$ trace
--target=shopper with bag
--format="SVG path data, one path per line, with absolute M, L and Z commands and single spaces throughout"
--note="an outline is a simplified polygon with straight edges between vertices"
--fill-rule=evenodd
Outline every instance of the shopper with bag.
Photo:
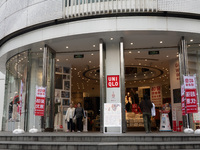
M 65 120 L 66 120 L 68 124 L 67 123 L 68 127 L 67 132 L 72 131 L 70 132 L 74 132 L 75 125 L 74 124 L 74 120 L 73 116 L 74 118 L 75 109 L 76 108 L 74 108 L 72 103 L 70 103 L 70 107 L 68 108 L 65 116 Z
M 83 117 L 86 118 L 85 115 L 84 109 L 81 107 L 81 103 L 80 102 L 77 104 L 77 108 L 75 109 L 74 118 L 76 117 L 77 131 L 77 132 L 81 132 L 83 129 Z

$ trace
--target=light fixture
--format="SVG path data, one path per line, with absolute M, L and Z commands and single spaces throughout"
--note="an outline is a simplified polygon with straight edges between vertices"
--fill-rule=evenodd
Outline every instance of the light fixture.
M 164 41 L 160 41 L 161 45 L 163 42 Z
M 141 63 L 138 64 L 141 65 Z
M 91 63 L 91 61 L 88 62 Z
M 133 45 L 133 43 L 129 43 L 132 45 Z
M 95 45 L 92 46 L 95 47 Z
M 92 53 L 91 55 L 93 56 L 95 54 Z
M 68 59 L 65 60 L 68 61 Z
M 70 47 L 66 46 L 67 49 Z
M 129 51 L 129 55 L 130 54 L 133 52 Z
M 140 53 L 140 51 L 137 52 Z
M 190 47 L 190 45 L 187 46 Z
M 113 38 L 110 38 L 110 40 L 113 40 Z
M 56 60 L 59 61 L 59 59 Z
M 147 59 L 144 60 L 147 61 Z
M 190 42 L 193 42 L 193 39 L 190 39 Z
M 39 49 L 42 50 L 42 48 Z
M 170 57 L 168 55 L 165 57 Z

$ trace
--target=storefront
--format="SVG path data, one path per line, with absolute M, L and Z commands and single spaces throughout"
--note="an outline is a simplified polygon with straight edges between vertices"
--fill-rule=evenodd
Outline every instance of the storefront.
M 17 128 L 20 121 L 21 128 L 27 131 L 34 126 L 41 131 L 66 131 L 67 126 L 64 118 L 70 103 L 76 104 L 80 101 L 87 114 L 87 122 L 85 125 L 85 131 L 90 131 L 117 132 L 140 131 L 144 131 L 144 126 L 142 114 L 139 104 L 143 98 L 145 93 L 149 96 L 150 100 L 155 104 L 157 116 L 152 117 L 152 131 L 160 130 L 160 114 L 159 110 L 163 110 L 163 104 L 168 103 L 170 108 L 169 118 L 171 127 L 166 131 L 183 131 L 183 127 L 187 126 L 186 122 L 182 116 L 181 99 L 181 91 L 180 86 L 182 83 L 182 75 L 185 67 L 183 61 L 183 45 L 172 49 L 164 48 L 155 51 L 147 49 L 125 50 L 119 48 L 119 53 L 111 53 L 113 47 L 116 50 L 118 46 L 114 47 L 111 43 L 106 43 L 101 40 L 99 44 L 100 50 L 73 52 L 56 52 L 47 45 L 37 50 L 27 50 L 17 54 L 10 58 L 6 64 L 6 88 L 4 108 L 3 131 L 12 131 Z M 119 127 L 106 127 L 102 124 L 101 117 L 106 118 L 101 112 L 106 106 L 101 103 L 111 103 L 109 104 L 119 103 L 121 108 L 121 122 Z M 186 57 L 188 57 L 188 66 L 190 75 L 196 74 L 198 83 L 198 54 L 198 45 L 192 44 L 186 46 L 188 50 Z M 44 116 L 34 116 L 36 93 L 36 86 L 41 86 L 46 87 L 46 98 L 44 112 Z M 189 115 L 190 126 L 194 129 L 198 127 L 198 116 Z M 103 50 L 103 44 L 107 47 L 107 51 Z M 124 87 L 123 89 L 122 78 L 124 75 Z M 185 42 L 184 38 L 181 42 Z M 119 58 L 117 60 L 112 58 Z M 112 82 L 114 80 L 119 82 Z

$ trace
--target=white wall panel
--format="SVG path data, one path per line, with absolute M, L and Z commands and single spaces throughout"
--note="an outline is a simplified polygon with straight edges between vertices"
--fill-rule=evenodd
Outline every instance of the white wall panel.
M 27 25 L 26 21 L 27 13 L 26 9 L 24 9 L 15 13 L 9 17 L 5 19 L 5 35 L 7 35 L 15 31 L 26 27 Z
M 29 7 L 28 8 L 28 26 L 29 26 L 43 22 L 44 22 L 60 18 L 62 18 L 62 0 L 47 0 L 49 1 L 44 1 L 40 3 L 38 3 Z
M 5 0 L 0 0 L 0 7 L 7 1 Z
M 6 13 L 6 17 L 8 17 L 13 14 L 16 13 L 21 10 L 26 8 L 28 5 L 28 1 L 26 0 L 7 0 L 7 2 L 6 11 L 3 13 Z
M 0 8 L 0 23 L 5 19 L 6 15 L 5 16 L 6 12 L 5 14 L 6 8 L 6 3 L 5 3 L 1 5 Z M 1 23 L 0 25 L 1 27 Z M 1 31 L 1 30 L 0 29 L 0 31 Z
M 28 2 L 29 7 L 31 5 L 32 5 L 46 1 L 48 0 L 27 0 Z

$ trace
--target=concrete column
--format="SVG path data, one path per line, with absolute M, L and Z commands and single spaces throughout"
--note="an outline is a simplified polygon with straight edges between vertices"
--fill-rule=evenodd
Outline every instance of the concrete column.
M 106 42 L 106 53 L 105 70 L 106 81 L 109 76 L 118 76 L 117 80 L 119 80 L 119 87 L 109 87 L 107 86 L 108 80 L 106 83 L 106 103 L 121 103 L 121 88 L 120 77 L 121 79 L 120 70 L 120 38 L 118 39 L 114 39 Z M 107 127 L 107 132 L 121 133 L 122 131 L 122 127 Z M 122 122 L 122 117 L 121 119 L 121 124 Z M 105 115 L 104 117 L 106 117 Z

